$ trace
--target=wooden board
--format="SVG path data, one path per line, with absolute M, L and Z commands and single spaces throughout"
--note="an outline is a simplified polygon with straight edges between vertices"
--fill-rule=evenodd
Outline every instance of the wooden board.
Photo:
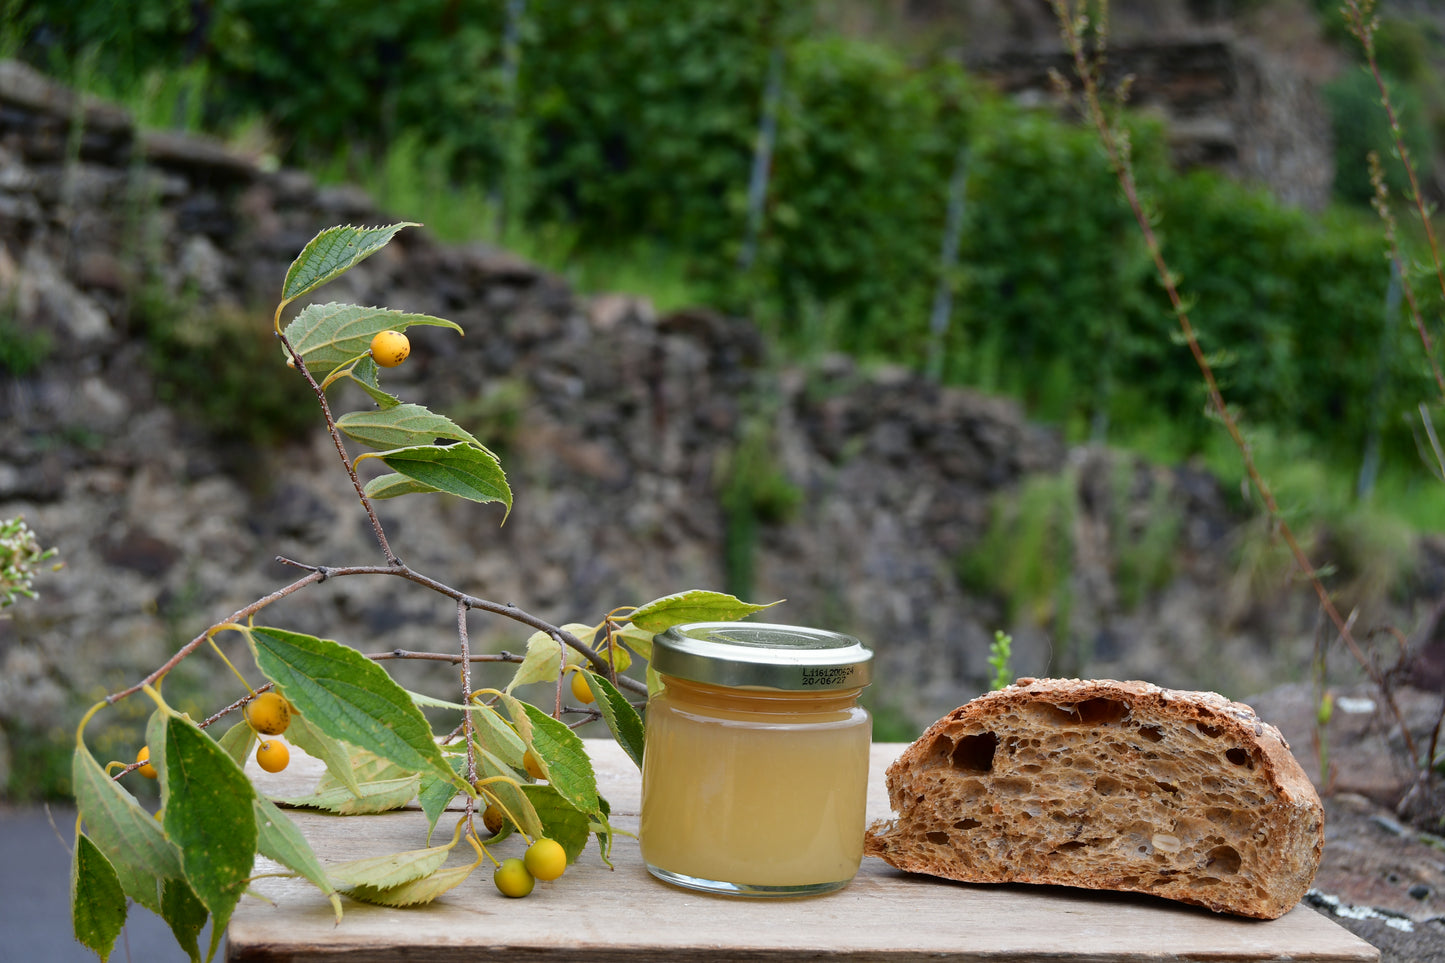
M 633 839 L 620 837 L 613 851 L 614 872 L 601 863 L 594 847 L 555 883 L 541 883 L 529 898 L 512 901 L 495 892 L 489 869 L 479 868 L 466 882 L 426 908 L 392 909 L 343 900 L 345 918 L 337 926 L 327 900 L 302 880 L 259 878 L 252 888 L 275 904 L 250 896 L 243 898 L 228 929 L 228 959 L 234 961 L 468 961 L 496 958 L 596 963 L 688 960 L 735 961 L 845 960 L 850 961 L 1113 961 L 1208 960 L 1378 961 L 1378 950 L 1303 905 L 1275 921 L 1244 920 L 1141 895 L 1104 893 L 1053 887 L 971 885 L 900 873 L 876 859 L 866 859 L 854 883 L 836 894 L 805 899 L 755 900 L 706 895 L 669 886 L 647 874 Z M 325 863 L 423 847 L 426 821 L 418 810 L 376 816 L 338 817 L 308 812 L 291 813 Z M 617 827 L 635 832 L 640 808 L 640 773 L 611 741 L 588 740 Z M 320 764 L 297 751 L 289 770 L 275 775 L 252 772 L 263 791 L 276 796 L 308 794 L 321 772 Z M 882 772 L 905 746 L 874 745 L 869 796 L 869 819 L 890 815 Z M 516 836 L 496 846 L 498 858 L 520 854 L 523 844 Z M 458 849 L 452 861 L 461 866 L 471 857 Z M 452 822 L 444 815 L 438 833 L 448 832 Z M 262 859 L 258 873 L 279 869 Z

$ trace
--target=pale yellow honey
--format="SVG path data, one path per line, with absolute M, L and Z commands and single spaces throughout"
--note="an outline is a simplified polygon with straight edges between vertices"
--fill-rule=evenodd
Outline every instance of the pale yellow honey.
M 666 689 L 653 697 L 648 706 L 640 842 L 643 859 L 651 867 L 695 879 L 761 887 L 804 887 L 847 882 L 857 871 L 862 855 L 871 728 L 867 712 L 854 703 L 859 689 L 824 693 L 764 692 L 706 685 L 665 677 Z

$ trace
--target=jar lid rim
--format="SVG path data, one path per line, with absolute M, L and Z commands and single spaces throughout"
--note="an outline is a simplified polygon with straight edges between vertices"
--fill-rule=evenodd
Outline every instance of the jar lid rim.
M 652 665 L 660 673 L 694 681 L 727 686 L 767 688 L 794 691 L 822 691 L 859 688 L 870 683 L 873 653 L 854 636 L 815 628 L 756 622 L 694 622 L 674 626 L 654 636 Z

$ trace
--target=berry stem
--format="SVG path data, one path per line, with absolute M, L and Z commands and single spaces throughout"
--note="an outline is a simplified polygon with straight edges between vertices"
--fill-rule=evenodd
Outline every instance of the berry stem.
M 354 464 L 348 455 L 325 394 L 325 389 L 318 383 L 301 357 L 292 347 L 284 334 L 278 330 L 277 335 L 288 355 L 294 360 L 296 368 L 304 377 L 317 399 L 329 432 L 339 456 L 349 476 L 358 497 L 368 517 L 379 544 L 389 564 L 396 567 L 401 564 L 392 551 L 378 516 L 357 475 Z

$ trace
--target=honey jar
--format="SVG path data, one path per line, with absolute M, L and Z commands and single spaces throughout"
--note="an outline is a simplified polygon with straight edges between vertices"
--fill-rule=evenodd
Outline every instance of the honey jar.
M 800 896 L 839 890 L 855 876 L 862 857 L 871 731 L 870 715 L 856 701 L 871 677 L 872 652 L 851 636 L 816 629 L 763 623 L 703 622 L 675 626 L 654 637 L 652 664 L 662 682 L 647 704 L 639 846 L 648 870 L 659 879 L 696 890 L 751 896 Z

